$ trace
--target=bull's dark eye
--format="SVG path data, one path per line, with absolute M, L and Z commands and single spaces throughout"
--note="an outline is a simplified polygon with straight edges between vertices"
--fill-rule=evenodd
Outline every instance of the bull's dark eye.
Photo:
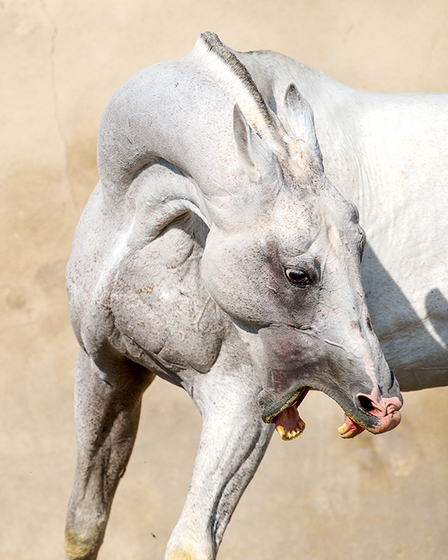
M 312 281 L 308 273 L 302 270 L 288 268 L 284 271 L 287 278 L 291 283 L 296 284 L 303 286 L 310 285 Z

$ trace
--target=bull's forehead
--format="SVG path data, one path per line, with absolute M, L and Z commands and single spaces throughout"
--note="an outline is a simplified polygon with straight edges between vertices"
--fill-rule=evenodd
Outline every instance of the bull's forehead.
M 317 252 L 331 248 L 338 252 L 342 245 L 346 243 L 357 242 L 359 237 L 358 214 L 355 205 L 343 198 L 337 190 L 333 188 L 316 195 L 311 192 L 301 193 L 300 199 L 293 193 L 283 193 L 278 197 L 269 221 L 274 235 L 280 241 L 279 252 L 288 254 L 292 250 L 310 251 L 312 248 Z

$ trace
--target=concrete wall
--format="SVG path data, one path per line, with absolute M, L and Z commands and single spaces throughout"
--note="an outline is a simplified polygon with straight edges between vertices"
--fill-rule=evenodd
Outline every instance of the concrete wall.
M 72 418 L 72 384 L 76 345 L 69 326 L 64 289 L 64 269 L 75 224 L 96 181 L 95 146 L 98 123 L 106 101 L 119 84 L 138 69 L 159 60 L 180 56 L 191 50 L 200 31 L 215 30 L 228 45 L 240 50 L 266 48 L 281 51 L 356 87 L 380 91 L 448 90 L 448 4 L 443 0 L 153 0 L 40 0 L 1 0 L 0 5 L 0 143 L 2 199 L 0 206 L 0 369 L 0 557 L 5 560 L 62 558 L 63 525 L 75 461 L 75 445 Z M 377 437 L 367 434 L 349 442 L 340 440 L 335 430 L 343 418 L 340 409 L 324 395 L 312 394 L 301 408 L 308 427 L 301 439 L 285 444 L 276 437 L 259 472 L 237 510 L 222 546 L 220 558 L 256 560 L 384 559 L 429 560 L 447 558 L 448 422 L 447 389 L 407 395 L 402 425 L 392 433 Z M 200 417 L 185 394 L 163 382 L 156 382 L 146 397 L 139 437 L 132 460 L 118 493 L 101 558 L 111 560 L 159 560 L 184 501 L 200 428 Z

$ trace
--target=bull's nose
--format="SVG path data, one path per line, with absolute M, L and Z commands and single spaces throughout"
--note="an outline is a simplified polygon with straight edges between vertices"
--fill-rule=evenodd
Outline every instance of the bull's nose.
M 402 406 L 402 402 L 396 397 L 391 397 L 376 399 L 373 395 L 369 395 L 360 393 L 357 396 L 357 400 L 360 407 L 366 412 L 379 417 L 383 417 L 394 412 L 398 412 Z
M 401 400 L 397 397 L 377 397 L 377 391 L 374 390 L 371 394 L 366 394 L 360 393 L 356 395 L 359 406 L 362 410 L 378 418 L 378 422 L 375 428 L 368 430 L 376 433 L 381 433 L 391 430 L 399 424 L 401 420 L 401 415 L 399 411 L 402 406 Z
M 368 413 L 377 415 L 377 408 L 374 403 L 373 399 L 367 395 L 363 394 L 358 394 L 357 396 L 357 400 L 359 405 L 361 409 Z

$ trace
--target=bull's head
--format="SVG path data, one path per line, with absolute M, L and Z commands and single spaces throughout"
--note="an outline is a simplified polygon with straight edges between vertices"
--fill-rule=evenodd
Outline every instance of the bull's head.
M 240 167 L 237 178 L 245 195 L 234 197 L 229 209 L 232 218 L 229 223 L 211 226 L 202 263 L 202 277 L 211 295 L 233 320 L 263 376 L 259 402 L 264 422 L 276 422 L 278 432 L 285 440 L 294 437 L 305 428 L 296 409 L 310 388 L 320 390 L 332 397 L 345 411 L 345 422 L 339 431 L 343 437 L 352 437 L 364 429 L 377 434 L 391 429 L 399 423 L 402 401 L 397 382 L 388 367 L 370 321 L 361 282 L 360 265 L 365 238 L 355 206 L 344 198 L 325 176 L 320 151 L 315 134 L 312 111 L 292 84 L 284 96 L 284 111 L 288 122 L 281 123 L 273 116 L 276 130 L 264 135 L 250 127 L 237 105 L 234 112 L 235 147 Z

